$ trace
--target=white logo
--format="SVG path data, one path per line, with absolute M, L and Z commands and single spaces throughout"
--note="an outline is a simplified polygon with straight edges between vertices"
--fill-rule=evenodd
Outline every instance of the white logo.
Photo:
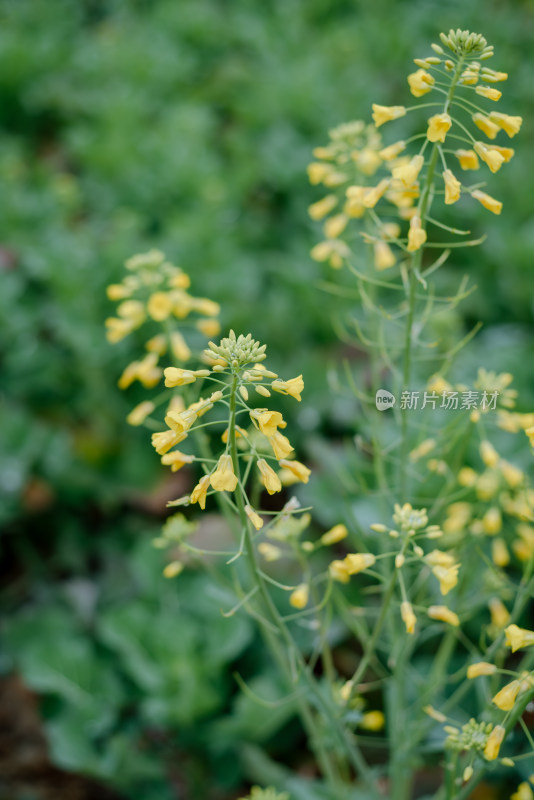
M 395 396 L 388 391 L 383 389 L 379 389 L 376 393 L 375 399 L 377 410 L 384 411 L 390 408 L 392 408 L 395 403 Z

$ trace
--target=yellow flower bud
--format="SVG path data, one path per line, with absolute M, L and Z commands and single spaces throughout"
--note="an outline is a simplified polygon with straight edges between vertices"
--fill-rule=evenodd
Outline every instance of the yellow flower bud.
M 416 617 L 413 612 L 412 605 L 407 601 L 401 602 L 401 616 L 406 628 L 407 634 L 414 634 L 416 622 Z
M 309 588 L 307 584 L 303 583 L 298 586 L 292 593 L 289 601 L 292 606 L 298 609 L 304 609 L 308 603 L 309 599 Z
M 510 614 L 499 597 L 494 597 L 489 600 L 488 604 L 491 616 L 492 625 L 502 630 L 507 624 L 509 622 Z
M 344 562 L 350 575 L 356 574 L 374 565 L 376 559 L 374 555 L 370 553 L 361 553 L 357 554 L 349 554 L 345 557 Z
M 493 540 L 492 545 L 492 558 L 493 562 L 497 567 L 504 568 L 510 563 L 510 554 L 503 539 L 499 537 Z
M 260 530 L 263 526 L 263 520 L 259 515 L 248 503 L 245 507 L 245 511 L 248 517 L 256 530 Z
M 320 541 L 323 545 L 331 545 L 343 540 L 348 536 L 348 532 L 346 526 L 342 524 L 337 524 L 332 528 L 321 536 Z
M 430 606 L 427 611 L 429 618 L 445 622 L 455 627 L 459 627 L 460 623 L 458 615 L 447 607 L 437 605 L 433 606 Z
M 191 352 L 182 334 L 178 331 L 173 331 L 170 336 L 171 348 L 173 354 L 176 359 L 183 362 L 187 361 L 191 356 Z
M 179 561 L 174 561 L 166 565 L 166 566 L 163 570 L 163 574 L 165 578 L 170 579 L 177 576 L 182 572 L 184 568 L 184 564 Z
M 325 236 L 329 239 L 336 239 L 345 229 L 349 220 L 347 215 L 342 213 L 329 218 L 324 225 L 324 230 Z
M 482 519 L 482 526 L 485 533 L 489 535 L 496 535 L 502 528 L 502 518 L 500 510 L 498 507 L 492 507 L 487 510 Z
M 383 729 L 385 724 L 385 717 L 382 711 L 376 710 L 364 713 L 360 723 L 360 727 L 368 731 L 377 732 Z

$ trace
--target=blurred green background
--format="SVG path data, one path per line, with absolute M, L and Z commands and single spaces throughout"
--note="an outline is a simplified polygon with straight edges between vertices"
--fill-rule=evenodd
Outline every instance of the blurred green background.
M 310 394 L 299 413 L 303 447 L 310 432 L 317 439 L 344 414 L 329 393 L 325 370 L 339 348 L 331 322 L 338 312 L 336 298 L 322 295 L 316 285 L 328 273 L 308 257 L 319 231 L 308 219 L 306 207 L 320 196 L 308 184 L 305 169 L 314 146 L 326 143 L 328 129 L 342 122 L 370 116 L 371 103 L 407 103 L 406 75 L 441 31 L 457 26 L 481 32 L 496 48 L 493 66 L 509 73 L 502 110 L 525 117 L 513 162 L 491 180 L 490 192 L 505 203 L 501 218 L 470 207 L 467 221 L 474 232 L 490 234 L 481 248 L 464 251 L 447 267 L 453 278 L 469 271 L 480 288 L 460 308 L 465 329 L 481 318 L 486 328 L 472 348 L 472 363 L 516 372 L 520 411 L 532 401 L 533 318 L 534 204 L 530 168 L 533 134 L 532 53 L 534 3 L 529 0 L 268 0 L 0 0 L 0 174 L 2 198 L 0 221 L 0 475 L 4 614 L 2 670 L 6 676 L 16 667 L 27 685 L 38 692 L 54 764 L 90 776 L 131 798 L 224 798 L 260 773 L 256 742 L 281 751 L 298 736 L 288 715 L 268 713 L 261 731 L 248 701 L 238 698 L 231 672 L 236 666 L 275 697 L 278 690 L 271 675 L 264 673 L 261 649 L 246 620 L 222 623 L 210 581 L 198 573 L 170 586 L 160 580 L 162 559 L 149 545 L 165 511 L 158 492 L 166 478 L 143 430 L 129 428 L 123 420 L 133 403 L 115 387 L 123 365 L 137 354 L 128 340 L 114 347 L 105 342 L 103 320 L 113 310 L 105 295 L 105 285 L 121 277 L 123 261 L 133 253 L 157 246 L 192 276 L 192 292 L 221 302 L 223 327 L 249 332 L 267 343 L 272 365 L 288 376 L 303 371 Z M 16 774 L 0 770 L 0 797 L 45 798 Z

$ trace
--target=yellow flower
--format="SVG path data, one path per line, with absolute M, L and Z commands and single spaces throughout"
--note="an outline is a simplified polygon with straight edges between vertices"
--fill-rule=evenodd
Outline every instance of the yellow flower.
M 256 530 L 260 530 L 263 526 L 263 520 L 259 515 L 248 503 L 245 507 L 245 511 L 248 517 Z
M 171 388 L 188 384 L 195 382 L 196 378 L 193 371 L 180 368 L 169 367 L 164 369 L 165 383 L 165 387 Z
M 165 353 L 167 349 L 166 338 L 164 334 L 158 334 L 147 341 L 145 345 L 146 350 L 150 352 L 154 352 L 161 356 Z
M 534 447 L 534 426 L 526 429 L 525 428 L 525 433 L 529 439 L 530 444 Z
M 502 528 L 502 518 L 500 510 L 498 507 L 492 507 L 487 510 L 482 519 L 482 526 L 485 533 L 489 535 L 496 535 Z
M 295 378 L 288 380 L 289 381 L 276 380 L 271 383 L 271 386 L 273 390 L 282 394 L 290 396 L 300 402 L 301 400 L 301 393 L 304 388 L 304 382 L 301 374 Z
M 346 526 L 342 524 L 337 524 L 332 528 L 321 536 L 320 541 L 323 545 L 331 545 L 343 540 L 348 536 L 348 532 Z
M 359 169 L 362 173 L 369 176 L 374 174 L 380 165 L 382 160 L 378 153 L 370 147 L 366 147 L 359 151 L 353 151 L 352 157 L 356 162 Z
M 518 116 L 511 116 L 498 112 L 494 112 L 492 111 L 489 116 L 490 121 L 500 129 L 504 130 L 510 138 L 519 132 L 522 124 L 522 117 Z
M 461 184 L 454 175 L 450 169 L 446 169 L 443 173 L 443 177 L 445 184 L 445 204 L 453 204 L 460 198 L 461 188 Z
M 304 609 L 308 603 L 309 599 L 309 588 L 307 584 L 303 583 L 296 587 L 296 589 L 291 593 L 289 601 L 292 606 L 298 609 Z
M 377 732 L 383 729 L 385 724 L 385 717 L 382 711 L 376 710 L 364 713 L 360 723 L 360 727 L 373 732 Z
M 436 605 L 434 606 L 430 606 L 427 611 L 428 615 L 431 619 L 439 620 L 447 623 L 455 627 L 460 626 L 460 621 L 457 614 L 445 606 Z
M 350 574 L 347 565 L 344 561 L 340 560 L 335 560 L 330 563 L 329 568 L 329 573 L 332 578 L 337 581 L 343 583 L 348 583 L 350 579 Z
M 174 446 L 186 438 L 186 433 L 179 434 L 172 430 L 167 430 L 165 431 L 152 434 L 151 441 L 154 448 L 159 455 L 163 455 Z
M 492 702 L 499 708 L 504 711 L 508 711 L 513 708 L 518 694 L 521 688 L 521 681 L 517 680 L 513 680 L 499 691 L 492 699 Z
M 350 254 L 350 248 L 341 240 L 331 239 L 319 243 L 313 247 L 310 253 L 312 259 L 319 262 L 328 261 L 332 268 L 339 269 L 343 266 L 343 260 L 347 258 Z
M 491 145 L 491 149 L 497 152 L 502 155 L 504 159 L 504 163 L 508 163 L 513 157 L 515 153 L 515 149 L 496 145 Z
M 495 538 L 492 543 L 492 559 L 494 564 L 499 567 L 502 568 L 506 567 L 510 562 L 510 555 L 507 546 L 502 538 Z
M 210 476 L 211 487 L 217 491 L 234 491 L 238 483 L 238 479 L 234 472 L 232 458 L 230 455 L 222 454 L 219 459 L 216 470 Z
M 408 252 L 413 252 L 418 250 L 426 242 L 427 236 L 426 232 L 422 227 L 420 218 L 417 214 L 411 217 L 408 235 L 408 243 L 407 248 Z
M 379 155 L 383 160 L 388 161 L 393 159 L 397 157 L 406 147 L 406 141 L 401 140 L 388 146 L 379 151 Z
M 435 83 L 435 80 L 432 75 L 423 69 L 420 69 L 415 72 L 408 75 L 407 78 L 411 93 L 416 97 L 420 97 L 429 92 Z
M 479 162 L 476 153 L 472 150 L 459 149 L 454 152 L 454 154 L 459 161 L 460 165 L 463 170 L 475 170 L 479 168 Z
M 308 483 L 311 470 L 298 461 L 281 459 L 278 464 L 285 470 L 289 471 L 299 482 Z
M 205 508 L 207 492 L 210 484 L 210 475 L 204 475 L 200 480 L 193 490 L 190 497 L 190 503 L 196 503 L 197 501 L 201 509 L 204 510 Z
M 476 126 L 486 134 L 490 139 L 494 139 L 497 135 L 499 133 L 500 127 L 487 116 L 481 113 L 476 113 L 472 115 L 472 119 Z
M 493 101 L 497 101 L 501 98 L 502 94 L 499 90 L 481 85 L 476 87 L 475 91 L 477 94 Z
M 170 336 L 171 350 L 176 359 L 180 361 L 187 361 L 191 356 L 191 352 L 182 334 L 178 331 L 173 331 Z M 214 323 L 219 327 L 219 323 L 213 319 Z M 196 325 L 200 324 L 201 320 L 198 320 Z M 208 320 L 204 321 L 208 323 Z
M 325 177 L 332 172 L 332 165 L 319 162 L 313 162 L 308 165 L 307 170 L 309 180 L 312 185 L 316 185 L 324 181 Z
M 495 760 L 498 757 L 501 745 L 506 731 L 504 727 L 500 725 L 494 727 L 489 736 L 484 751 L 484 757 L 489 761 Z
M 473 679 L 480 676 L 492 675 L 497 671 L 497 667 L 495 665 L 488 662 L 481 661 L 470 665 L 467 671 L 467 679 Z
M 344 231 L 350 218 L 345 214 L 341 213 L 333 216 L 326 220 L 324 227 L 324 232 L 327 239 L 335 239 Z
M 127 300 L 118 305 L 117 312 L 120 317 L 129 321 L 137 327 L 142 324 L 145 318 L 145 312 L 143 303 L 138 300 Z
M 374 555 L 370 553 L 359 553 L 357 554 L 349 554 L 345 557 L 344 562 L 350 575 L 356 574 L 374 565 L 376 561 L 376 559 Z
M 150 401 L 143 401 L 131 410 L 126 419 L 128 423 L 133 426 L 140 426 L 144 421 L 155 409 L 155 405 Z
M 287 437 L 279 432 L 276 432 L 269 437 L 269 441 L 275 456 L 278 459 L 285 459 L 294 449 L 291 445 Z
M 173 303 L 170 295 L 165 292 L 159 291 L 152 294 L 148 300 L 147 309 L 148 314 L 156 321 L 163 321 L 168 318 L 172 311 Z
M 521 783 L 518 787 L 516 792 L 510 797 L 510 800 L 534 800 L 534 793 L 529 783 L 528 784 L 526 781 Z M 530 779 L 532 780 L 532 775 Z
M 384 123 L 403 117 L 406 113 L 406 108 L 403 106 L 384 106 L 373 103 L 372 108 L 373 112 L 372 117 L 376 127 L 380 127 Z
M 279 478 L 271 467 L 267 463 L 265 460 L 260 458 L 257 462 L 257 465 L 260 472 L 260 480 L 269 494 L 273 494 L 277 492 L 281 491 L 282 486 Z
M 265 436 L 270 437 L 276 433 L 278 428 L 284 428 L 288 425 L 283 419 L 282 413 L 276 411 L 272 411 L 262 408 L 250 410 L 250 416 L 253 423 Z
M 470 193 L 472 197 L 477 200 L 488 210 L 497 215 L 501 214 L 502 206 L 503 204 L 489 195 L 479 190 L 474 190 Z
M 396 262 L 395 256 L 390 246 L 385 241 L 380 240 L 373 243 L 374 263 L 375 268 L 380 271 L 393 267 Z
M 197 418 L 196 410 L 188 409 L 184 411 L 170 411 L 165 418 L 165 423 L 178 434 L 182 434 L 188 431 Z
M 475 485 L 478 478 L 478 474 L 472 468 L 468 467 L 462 467 L 459 472 L 457 477 L 459 485 L 466 487 L 471 487 Z
M 161 460 L 162 464 L 171 467 L 172 472 L 176 472 L 187 463 L 192 463 L 194 460 L 194 456 L 185 454 L 179 451 L 175 450 L 162 456 Z
M 492 468 L 496 466 L 499 462 L 499 455 L 491 443 L 487 440 L 482 440 L 480 444 L 479 450 L 481 458 L 484 464 L 488 467 Z
M 221 330 L 221 326 L 218 320 L 210 318 L 211 319 L 207 319 L 200 318 L 195 323 L 195 327 L 205 336 L 209 338 L 213 338 L 218 336 Z M 183 358 L 179 360 L 188 360 Z M 171 338 L 173 335 L 171 333 Z
M 407 634 L 414 634 L 416 621 L 416 617 L 413 611 L 411 603 L 407 601 L 403 601 L 401 604 L 401 616 L 406 628 Z
M 446 112 L 432 116 L 428 121 L 427 137 L 430 142 L 444 142 L 447 134 L 452 124 L 452 121 L 450 117 Z
M 281 558 L 282 552 L 279 547 L 267 542 L 261 542 L 258 546 L 258 550 L 265 560 L 271 562 L 275 561 Z
M 437 565 L 432 568 L 432 572 L 439 582 L 442 595 L 447 595 L 451 589 L 455 587 L 458 581 L 458 576 L 459 564 L 448 567 Z
M 494 147 L 485 145 L 484 143 L 476 141 L 474 145 L 475 150 L 479 156 L 489 167 L 491 172 L 493 173 L 497 172 L 505 161 L 504 156 Z
M 322 219 L 329 214 L 338 203 L 338 199 L 335 194 L 330 194 L 319 200 L 308 207 L 308 211 L 309 215 L 312 219 L 317 221 Z
M 107 286 L 106 291 L 107 296 L 109 300 L 115 301 L 122 300 L 130 296 L 131 292 L 130 288 L 122 284 L 112 284 Z
M 392 173 L 394 179 L 402 182 L 404 186 L 409 187 L 415 182 L 424 164 L 424 157 L 421 155 L 416 155 L 407 163 L 393 168 Z
M 501 600 L 497 597 L 494 597 L 489 600 L 488 604 L 491 616 L 492 625 L 502 630 L 508 623 L 510 618 L 510 614 Z
M 525 647 L 534 645 L 534 632 L 527 629 L 523 629 L 514 624 L 512 624 L 505 629 L 506 645 L 510 647 L 513 653 L 514 652 Z
M 381 180 L 377 186 L 369 188 L 365 193 L 362 200 L 363 204 L 366 208 L 373 208 L 385 193 L 390 184 L 389 179 L 386 178 Z

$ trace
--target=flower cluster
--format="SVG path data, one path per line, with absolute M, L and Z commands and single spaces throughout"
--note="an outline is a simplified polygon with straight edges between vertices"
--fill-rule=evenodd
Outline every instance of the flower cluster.
M 502 203 L 481 190 L 483 183 L 472 183 L 458 178 L 458 169 L 469 174 L 479 169 L 481 161 L 494 174 L 514 156 L 514 149 L 493 142 L 502 131 L 510 138 L 520 131 L 522 118 L 480 106 L 483 101 L 498 102 L 502 93 L 494 85 L 507 79 L 507 74 L 491 69 L 484 64 L 494 51 L 480 35 L 458 30 L 441 36 L 441 44 L 432 45 L 434 54 L 422 59 L 415 59 L 417 70 L 408 76 L 409 90 L 417 98 L 426 97 L 422 108 L 435 107 L 436 112 L 427 117 L 424 132 L 384 146 L 380 138 L 360 121 L 332 130 L 330 144 L 313 151 L 317 160 L 309 165 L 308 172 L 312 184 L 324 184 L 331 192 L 309 208 L 310 217 L 323 221 L 326 239 L 312 250 L 312 258 L 339 268 L 350 255 L 350 249 L 342 236 L 352 218 L 365 218 L 366 227 L 359 232 L 373 247 L 374 266 L 378 270 L 388 269 L 397 263 L 397 255 L 417 252 L 426 244 L 428 224 L 435 224 L 430 214 L 433 196 L 441 196 L 446 206 L 458 202 L 462 194 L 468 194 L 494 214 L 501 214 Z M 417 111 L 419 106 L 373 104 L 373 118 L 376 128 Z M 409 145 L 421 142 L 417 153 L 409 154 Z M 403 219 L 408 222 L 407 232 L 401 233 Z M 383 177 L 371 178 L 382 171 Z
M 253 465 L 260 484 L 269 494 L 280 493 L 286 473 L 290 474 L 290 481 L 308 482 L 310 470 L 292 457 L 294 449 L 282 431 L 287 425 L 280 412 L 248 405 L 252 392 L 263 399 L 271 397 L 272 392 L 290 396 L 299 401 L 304 387 L 302 376 L 285 381 L 269 370 L 262 363 L 265 358 L 265 345 L 260 345 L 250 334 L 237 336 L 233 331 L 218 344 L 210 342 L 203 359 L 210 365 L 207 369 L 193 370 L 171 367 L 164 370 L 166 388 L 174 389 L 198 381 L 216 384 L 215 391 L 187 406 L 177 401 L 164 418 L 168 429 L 153 434 L 152 443 L 157 453 L 162 456 L 162 463 L 176 470 L 193 461 L 201 463 L 205 473 L 189 495 L 172 503 L 179 504 L 198 503 L 201 509 L 205 509 L 207 497 L 214 492 L 238 492 L 243 501 L 246 513 L 256 531 L 263 527 L 264 521 L 250 503 L 245 484 Z M 218 426 L 224 429 L 222 437 L 225 446 L 221 455 L 213 460 L 184 453 L 175 447 L 187 439 L 189 434 L 207 426 Z M 223 408 L 223 418 L 201 422 L 201 418 L 214 408 Z M 241 480 L 240 461 L 245 463 Z M 239 446 L 231 447 L 234 440 Z
M 202 337 L 216 336 L 221 328 L 216 318 L 220 311 L 219 305 L 210 299 L 195 297 L 189 293 L 190 278 L 183 270 L 166 260 L 164 254 L 157 249 L 129 258 L 125 264 L 127 273 L 122 282 L 109 285 L 106 291 L 110 300 L 118 302 L 117 316 L 106 319 L 107 337 L 110 342 L 116 343 L 141 327 L 146 331 L 145 349 L 146 353 L 143 358 L 131 362 L 124 370 L 117 384 L 124 390 L 137 380 L 147 389 L 155 387 L 164 375 L 159 359 L 168 355 L 172 363 L 186 363 L 192 356 L 191 348 L 179 328 L 189 325 Z M 134 408 L 127 418 L 131 425 L 141 425 L 155 409 L 156 405 L 147 399 Z M 188 321 L 192 312 L 196 317 L 194 324 Z

